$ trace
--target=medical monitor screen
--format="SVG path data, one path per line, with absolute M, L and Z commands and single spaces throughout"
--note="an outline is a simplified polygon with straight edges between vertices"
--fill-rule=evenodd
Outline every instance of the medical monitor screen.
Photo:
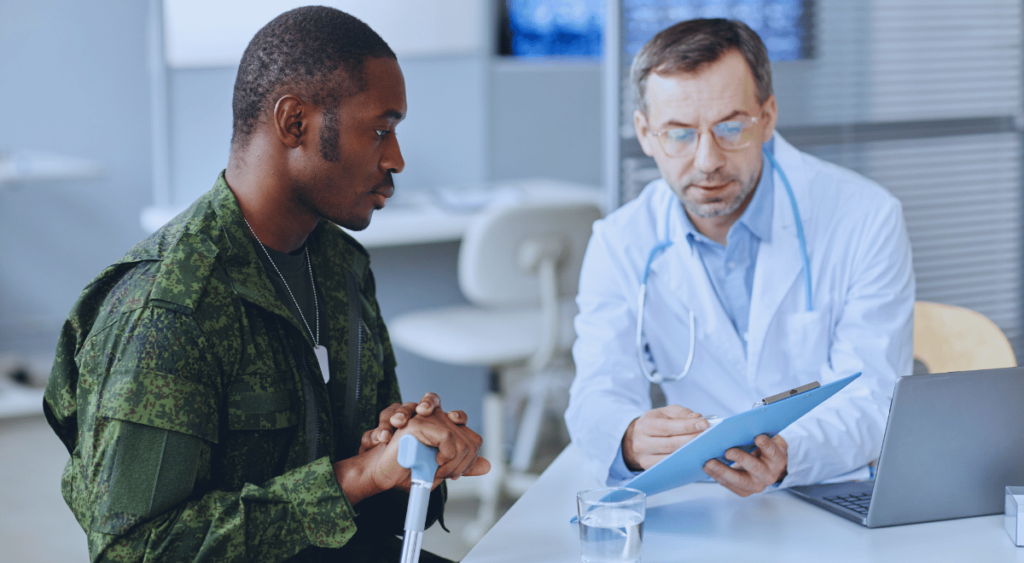
M 621 43 L 625 54 L 630 58 L 657 32 L 679 21 L 696 18 L 720 17 L 744 21 L 763 39 L 771 61 L 803 60 L 812 56 L 812 0 L 621 0 Z M 601 57 L 606 18 L 607 0 L 503 0 L 498 50 L 502 55 L 525 58 L 554 57 L 596 58 Z
M 621 0 L 622 32 L 622 45 L 624 52 L 630 60 L 656 33 L 679 21 L 698 18 L 724 18 L 742 20 L 759 35 L 766 46 L 770 61 L 781 61 L 805 59 L 812 57 L 812 0 Z
M 602 52 L 602 42 L 607 5 L 606 0 L 504 0 L 499 49 L 500 54 L 525 58 L 554 57 L 599 58 Z

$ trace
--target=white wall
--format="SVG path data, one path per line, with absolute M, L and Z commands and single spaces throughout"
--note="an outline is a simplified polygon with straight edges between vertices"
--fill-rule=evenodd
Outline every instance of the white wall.
M 104 176 L 93 180 L 26 182 L 0 185 L 0 350 L 52 351 L 60 325 L 83 287 L 106 265 L 114 261 L 143 236 L 137 216 L 142 207 L 150 202 L 150 131 L 146 61 L 146 3 L 115 0 L 66 1 L 62 0 L 17 1 L 0 1 L 0 106 L 5 110 L 0 132 L 0 150 L 35 150 L 91 159 L 102 165 Z

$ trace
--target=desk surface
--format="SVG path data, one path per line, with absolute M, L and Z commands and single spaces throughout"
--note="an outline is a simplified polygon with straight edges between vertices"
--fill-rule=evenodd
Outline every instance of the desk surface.
M 472 218 L 490 204 L 501 203 L 544 203 L 589 202 L 603 208 L 605 195 L 599 187 L 559 180 L 536 178 L 470 185 L 431 190 L 399 187 L 384 209 L 374 212 L 370 226 L 363 231 L 349 232 L 365 247 L 372 248 L 425 243 L 460 241 Z M 146 232 L 154 232 L 186 208 L 188 203 L 169 207 L 149 206 L 142 211 L 140 221 Z
M 1003 515 L 997 515 L 876 529 L 868 529 L 799 500 L 781 490 L 742 499 L 716 484 L 696 483 L 648 498 L 642 558 L 644 563 L 691 561 L 723 562 L 727 561 L 786 562 L 864 562 L 951 561 L 1024 562 L 1024 548 L 1015 548 L 1003 527 Z M 462 561 L 466 563 L 531 562 L 580 562 L 578 527 L 568 521 L 575 513 L 575 492 L 600 485 L 596 479 L 581 474 L 583 454 L 571 444 Z
M 488 205 L 498 203 L 550 203 L 591 202 L 601 208 L 604 195 L 600 188 L 566 181 L 546 179 L 525 179 L 438 190 L 396 190 L 396 194 L 383 209 L 375 212 L 368 229 L 349 233 L 368 248 L 424 243 L 459 241 L 472 219 Z

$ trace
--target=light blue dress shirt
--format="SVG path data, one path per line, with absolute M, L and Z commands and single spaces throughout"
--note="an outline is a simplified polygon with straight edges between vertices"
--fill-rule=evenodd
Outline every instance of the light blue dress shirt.
M 763 159 L 761 176 L 748 207 L 728 232 L 725 247 L 697 231 L 685 212 L 683 223 L 686 239 L 692 248 L 696 248 L 717 296 L 746 350 L 746 336 L 748 328 L 754 275 L 760 242 L 770 240 L 773 215 L 774 191 L 773 169 L 767 159 Z M 610 469 L 610 478 L 618 480 L 627 480 L 640 473 L 628 469 L 625 464 L 620 446 L 617 456 Z M 773 152 L 773 140 L 765 145 L 766 149 Z
M 774 185 L 771 165 L 765 161 L 761 176 L 748 207 L 728 232 L 725 247 L 697 231 L 687 214 L 683 214 L 685 219 L 683 223 L 686 239 L 692 248 L 696 248 L 717 296 L 746 350 L 752 288 L 759 247 L 761 242 L 770 240 L 773 210 L 773 193 Z

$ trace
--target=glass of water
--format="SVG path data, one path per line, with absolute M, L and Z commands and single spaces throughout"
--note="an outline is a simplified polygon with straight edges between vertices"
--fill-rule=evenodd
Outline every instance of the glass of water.
M 577 494 L 578 519 L 582 559 L 583 563 L 640 563 L 646 503 L 646 494 L 638 490 L 627 488 L 599 488 L 583 491 Z

